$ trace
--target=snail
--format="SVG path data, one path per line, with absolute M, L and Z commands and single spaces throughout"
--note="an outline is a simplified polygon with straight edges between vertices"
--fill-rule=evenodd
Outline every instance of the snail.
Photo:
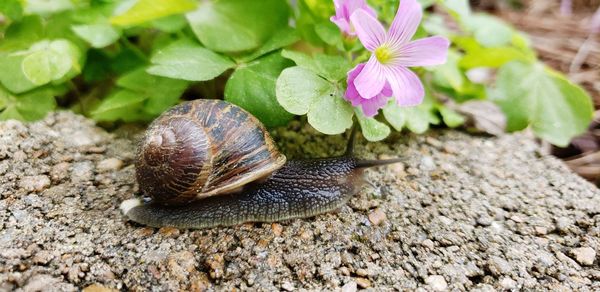
M 352 157 L 354 130 L 345 155 L 331 158 L 286 161 L 286 157 L 278 151 L 269 133 L 257 118 L 239 107 L 224 101 L 203 99 L 182 103 L 168 110 L 151 123 L 140 144 L 135 163 L 137 179 L 141 193 L 150 199 L 145 201 L 139 198 L 125 200 L 121 205 L 121 210 L 129 220 L 152 227 L 203 228 L 219 226 L 231 226 L 247 222 L 270 222 L 303 217 L 310 217 L 337 209 L 356 193 L 364 181 L 362 173 L 365 168 L 397 162 L 401 159 L 377 160 L 360 160 Z

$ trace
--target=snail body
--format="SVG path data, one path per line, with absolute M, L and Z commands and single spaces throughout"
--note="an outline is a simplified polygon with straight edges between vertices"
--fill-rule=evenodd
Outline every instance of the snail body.
M 149 127 L 139 149 L 136 159 L 136 176 L 142 194 L 151 197 L 150 202 L 144 202 L 140 199 L 125 200 L 121 205 L 122 211 L 130 220 L 153 227 L 171 226 L 181 228 L 204 228 L 218 226 L 231 226 L 246 222 L 270 222 L 295 218 L 310 217 L 337 209 L 358 191 L 364 181 L 362 173 L 366 167 L 398 162 L 398 159 L 375 161 L 358 160 L 350 155 L 332 158 L 288 161 L 277 149 L 270 135 L 255 117 L 237 106 L 218 100 L 195 100 L 175 106 L 156 119 Z

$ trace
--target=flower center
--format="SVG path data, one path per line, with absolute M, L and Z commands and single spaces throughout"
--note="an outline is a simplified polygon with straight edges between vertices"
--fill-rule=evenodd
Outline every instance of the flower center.
M 383 45 L 375 49 L 374 53 L 377 59 L 380 63 L 384 64 L 388 62 L 392 59 L 392 52 L 387 46 Z

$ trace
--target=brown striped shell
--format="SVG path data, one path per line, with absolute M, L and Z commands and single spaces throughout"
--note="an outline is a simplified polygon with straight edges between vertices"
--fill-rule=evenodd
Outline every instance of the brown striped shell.
M 136 161 L 136 174 L 140 189 L 143 193 L 164 204 L 180 204 L 199 198 L 234 192 L 247 183 L 266 177 L 285 164 L 286 158 L 277 149 L 268 132 L 256 118 L 241 108 L 221 100 L 194 100 L 176 106 L 165 112 L 150 125 L 139 148 Z

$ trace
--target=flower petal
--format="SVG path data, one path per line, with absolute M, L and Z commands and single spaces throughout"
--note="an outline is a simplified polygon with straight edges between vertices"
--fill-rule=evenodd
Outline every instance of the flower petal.
M 387 103 L 390 97 L 382 94 L 379 94 L 374 97 L 370 99 L 363 99 L 360 105 L 365 116 L 370 117 L 377 115 L 379 109 L 383 108 Z
M 414 35 L 418 27 L 422 17 L 422 9 L 420 4 L 415 0 L 401 0 L 395 17 L 390 27 L 388 34 L 388 41 L 392 47 L 397 48 L 401 45 L 409 42 Z
M 402 66 L 406 67 L 419 66 L 430 66 L 443 64 L 446 62 L 448 50 L 450 43 L 446 38 L 439 36 L 432 37 L 426 38 L 411 42 L 401 47 L 399 51 L 399 55 L 392 61 L 395 66 Z
M 424 90 L 423 85 L 417 75 L 409 69 L 398 66 L 389 66 L 385 68 L 386 78 L 392 89 L 394 97 L 398 105 L 403 106 L 414 106 L 422 103 L 424 96 Z
M 365 48 L 370 51 L 373 51 L 385 41 L 386 37 L 385 29 L 377 19 L 366 11 L 362 9 L 358 9 L 350 16 L 351 23 L 354 27 L 356 33 L 359 39 Z
M 373 54 L 365 66 L 353 82 L 359 94 L 365 99 L 369 99 L 373 97 L 381 92 L 385 84 L 384 68 L 377 60 Z
M 347 88 L 345 93 L 344 98 L 352 103 L 353 106 L 357 106 L 360 105 L 361 101 L 363 100 L 359 93 L 358 92 L 354 84 L 354 80 L 359 74 L 361 72 L 365 65 L 364 63 L 360 63 L 347 73 Z

